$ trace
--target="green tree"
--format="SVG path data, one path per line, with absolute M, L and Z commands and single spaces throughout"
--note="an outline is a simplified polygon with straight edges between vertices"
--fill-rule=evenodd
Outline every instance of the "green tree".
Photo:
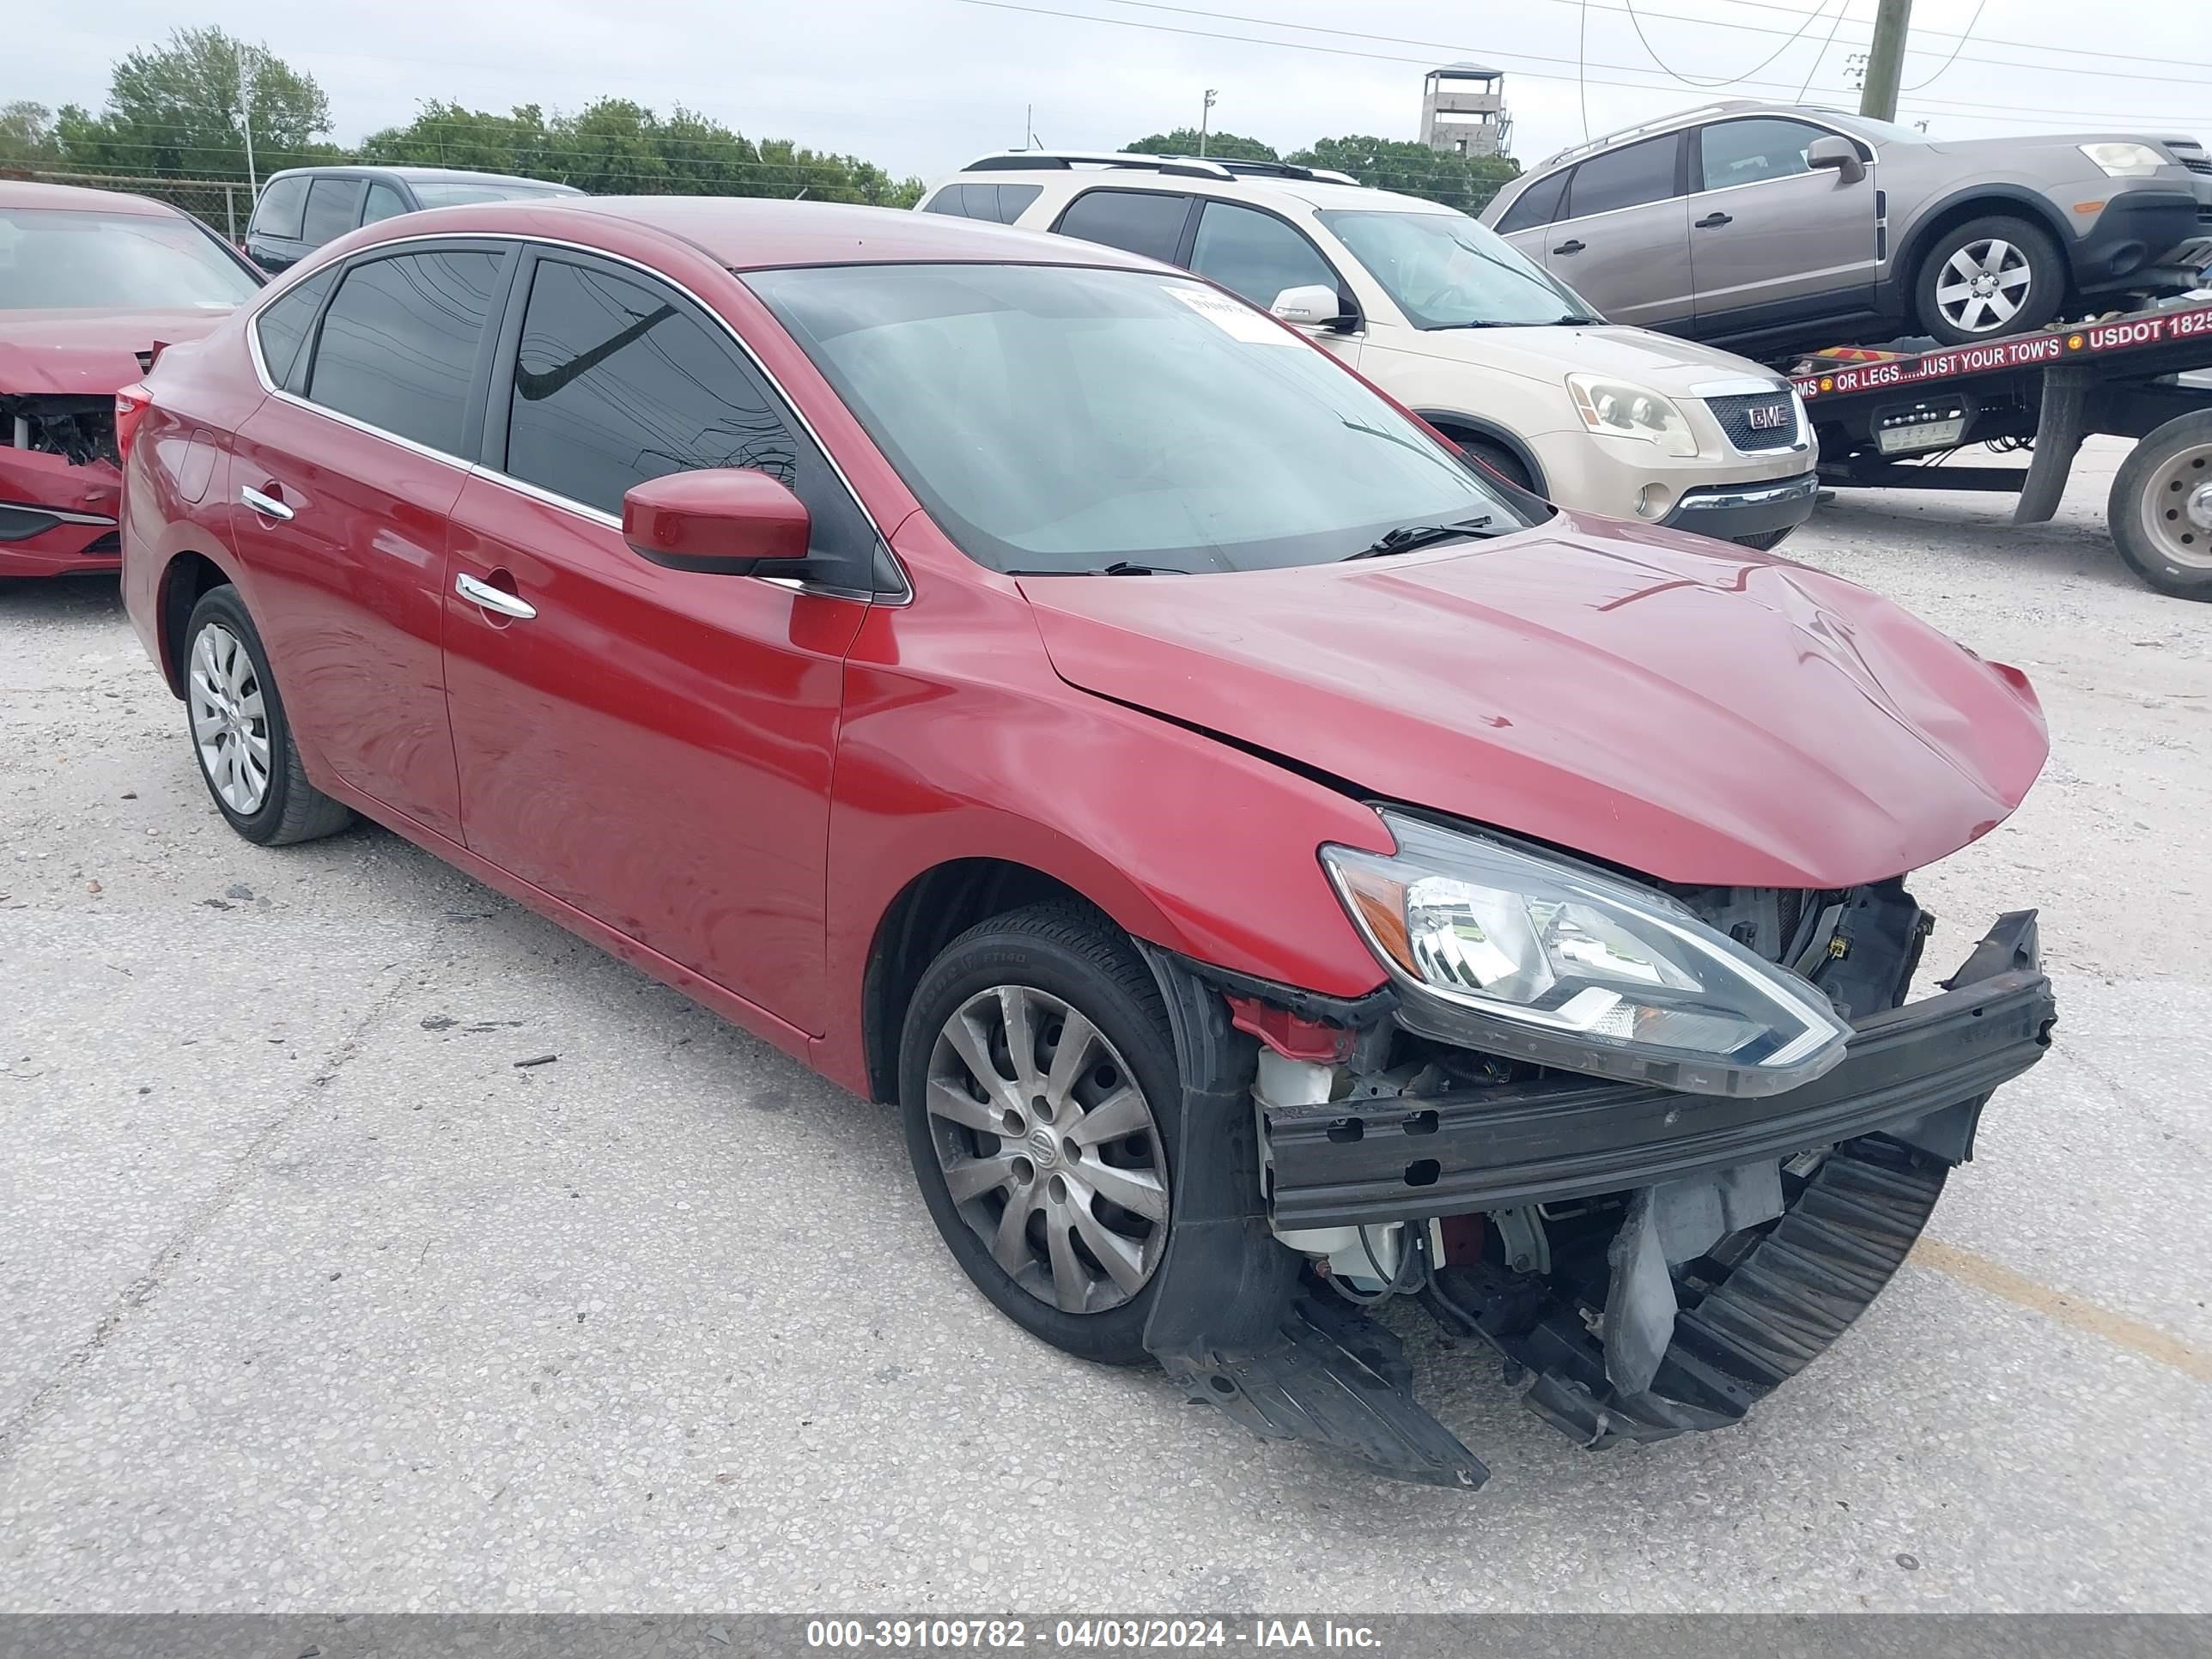
M 52 112 L 43 105 L 27 100 L 16 100 L 0 105 L 0 167 L 31 168 L 54 165 L 57 156 Z
M 1522 169 L 1511 157 L 1474 158 L 1434 151 L 1419 142 L 1392 140 L 1369 135 L 1322 139 L 1286 158 L 1297 164 L 1346 172 L 1368 185 L 1437 201 L 1471 214 L 1478 212 Z
M 69 167 L 143 175 L 243 179 L 246 174 L 243 112 L 250 108 L 257 169 L 263 174 L 287 167 L 343 158 L 342 152 L 321 140 L 331 126 L 327 98 L 312 78 L 266 52 L 215 27 L 176 29 L 164 46 L 132 52 L 113 65 L 106 106 L 96 117 L 74 106 L 58 113 L 54 125 L 59 162 Z
M 1229 132 L 1210 132 L 1205 137 L 1204 153 L 1210 157 L 1273 161 L 1280 159 L 1276 149 L 1260 141 Z M 1198 155 L 1200 152 L 1200 135 L 1195 128 L 1182 127 L 1140 139 L 1122 146 L 1125 153 L 1176 155 Z
M 545 176 L 554 141 L 543 110 L 537 105 L 516 106 L 506 115 L 467 109 L 457 103 L 425 102 L 415 120 L 404 127 L 386 129 L 370 135 L 360 149 L 359 160 L 392 165 L 434 166 L 529 176 Z

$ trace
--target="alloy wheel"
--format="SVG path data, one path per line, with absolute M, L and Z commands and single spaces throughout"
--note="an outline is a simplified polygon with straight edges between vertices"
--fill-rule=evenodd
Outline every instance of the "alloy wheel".
M 258 811 L 268 794 L 271 752 L 268 719 L 262 690 L 250 655 L 240 637 L 219 623 L 210 622 L 202 628 L 194 641 L 189 672 L 188 703 L 193 738 L 204 773 L 223 803 L 242 817 Z
M 969 997 L 944 1024 L 933 1046 L 926 1085 L 931 1138 L 948 1193 L 961 1217 L 1009 1278 L 1036 1299 L 1066 1313 L 1098 1313 L 1122 1305 L 1143 1289 L 1164 1253 L 1169 1212 L 1165 1158 L 1152 1105 L 1116 1048 L 1093 1023 L 1066 1002 L 1034 988 L 1000 984 Z
M 2172 563 L 2200 570 L 2212 569 L 2212 443 L 2182 450 L 2166 461 L 2142 496 L 2142 520 L 2149 538 L 2162 556 Z
M 1936 304 L 1946 320 L 1965 333 L 1988 333 L 2011 323 L 2027 303 L 2033 287 L 2033 270 L 2026 251 L 2001 237 L 1970 242 L 1954 253 L 1943 266 L 1936 288 Z

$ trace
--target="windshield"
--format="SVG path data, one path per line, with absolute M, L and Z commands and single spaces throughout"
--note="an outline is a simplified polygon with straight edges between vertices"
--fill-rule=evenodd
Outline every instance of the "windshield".
M 1320 218 L 1370 272 L 1415 325 L 1425 329 L 1492 325 L 1539 325 L 1568 321 L 1597 323 L 1604 319 L 1576 295 L 1486 228 L 1461 214 L 1328 210 Z
M 759 271 L 745 276 L 835 387 L 943 530 L 980 562 L 1006 572 L 1074 574 L 1125 562 L 1162 572 L 1241 570 L 1324 562 L 1356 552 L 1395 526 L 1490 517 L 1498 526 L 1525 523 L 1458 458 L 1308 341 L 1218 291 L 1190 280 L 1134 270 L 976 264 L 855 266 Z
M 433 180 L 416 178 L 409 181 L 422 210 L 497 201 L 534 199 L 576 193 L 563 186 L 545 183 Z
M 258 286 L 254 277 L 194 222 L 164 215 L 45 210 L 0 209 L 0 310 L 70 308 L 228 309 L 253 295 Z

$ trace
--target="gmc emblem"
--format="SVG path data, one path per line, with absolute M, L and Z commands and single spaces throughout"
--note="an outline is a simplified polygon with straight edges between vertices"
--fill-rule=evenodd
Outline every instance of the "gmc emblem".
M 1788 403 L 1752 406 L 1748 411 L 1749 426 L 1753 430 L 1771 430 L 1784 428 L 1792 424 L 1791 409 Z

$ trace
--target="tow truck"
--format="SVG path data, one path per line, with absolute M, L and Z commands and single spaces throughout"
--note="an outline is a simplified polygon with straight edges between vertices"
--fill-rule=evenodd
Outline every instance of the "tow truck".
M 2081 443 L 2092 433 L 2138 440 L 2116 476 L 2107 504 L 2108 524 L 2123 559 L 2149 586 L 2178 598 L 2212 600 L 2212 289 L 2202 289 L 2148 308 L 1984 344 L 1939 348 L 1838 348 L 1796 362 L 1788 371 L 1820 437 L 1821 481 L 1831 487 L 1978 490 L 2017 494 L 2011 520 L 2016 526 L 2047 522 L 2055 514 Z M 1937 464 L 1973 443 L 2032 453 L 2027 468 Z

